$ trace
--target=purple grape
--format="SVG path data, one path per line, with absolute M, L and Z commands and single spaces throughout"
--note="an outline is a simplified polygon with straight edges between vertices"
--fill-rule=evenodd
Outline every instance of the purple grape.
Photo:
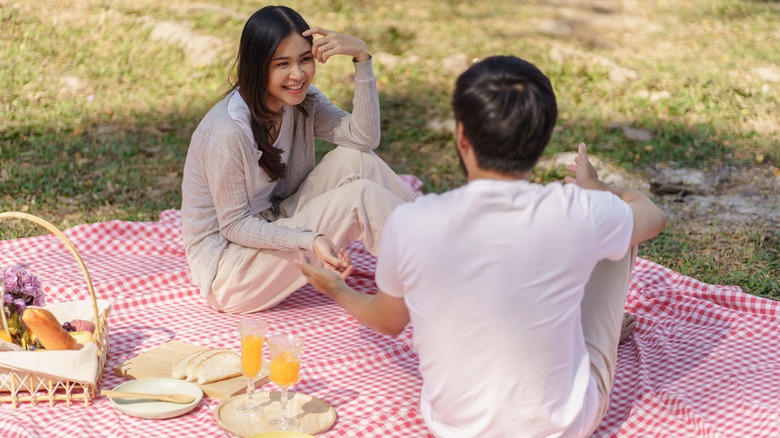
M 73 331 L 73 328 L 70 322 L 66 322 L 62 324 L 63 329 L 64 329 L 69 332 Z

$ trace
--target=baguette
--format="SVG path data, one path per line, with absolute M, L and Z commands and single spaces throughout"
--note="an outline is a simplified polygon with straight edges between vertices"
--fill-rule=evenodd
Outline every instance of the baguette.
M 196 371 L 200 365 L 211 357 L 223 351 L 227 351 L 227 349 L 210 349 L 205 354 L 196 356 L 188 365 L 185 370 L 186 380 L 192 382 L 197 381 L 198 377 Z
M 84 347 L 68 334 L 68 333 L 60 324 L 50 311 L 41 308 L 27 308 L 22 315 L 22 321 L 33 331 L 43 347 L 47 350 L 77 350 Z
M 189 354 L 180 359 L 174 366 L 172 372 L 172 377 L 179 379 L 184 379 L 201 384 L 206 384 L 242 375 L 240 355 L 226 348 L 218 349 L 206 349 L 197 351 Z
M 194 373 L 198 384 L 206 384 L 234 377 L 240 376 L 242 373 L 240 356 L 236 353 L 230 350 L 226 350 L 210 356 L 197 366 Z
M 209 353 L 212 351 L 208 349 L 204 349 L 188 354 L 182 358 L 174 365 L 172 373 L 172 377 L 178 379 L 184 379 L 187 377 L 187 373 L 190 368 L 190 364 L 195 360 L 201 356 Z
M 178 361 L 174 366 L 172 372 L 172 377 L 179 379 L 185 379 L 189 381 L 197 381 L 197 376 L 195 373 L 197 367 L 211 356 L 224 351 L 229 351 L 228 349 L 223 348 L 219 349 L 204 349 L 189 354 Z

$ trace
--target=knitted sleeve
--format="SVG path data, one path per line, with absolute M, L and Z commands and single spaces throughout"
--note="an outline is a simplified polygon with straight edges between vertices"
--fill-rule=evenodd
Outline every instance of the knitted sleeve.
M 323 94 L 318 92 L 314 109 L 314 133 L 315 137 L 337 145 L 364 151 L 375 149 L 379 145 L 381 134 L 379 101 L 376 81 L 373 71 L 371 58 L 367 61 L 354 63 L 355 71 L 353 105 L 351 114 L 336 106 Z

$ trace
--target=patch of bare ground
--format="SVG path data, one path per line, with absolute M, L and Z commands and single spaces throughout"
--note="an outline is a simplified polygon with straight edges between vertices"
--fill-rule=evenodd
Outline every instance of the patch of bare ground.
M 780 223 L 780 169 L 770 164 L 756 164 L 749 167 L 731 166 L 703 169 L 676 168 L 670 165 L 657 166 L 650 180 L 651 191 L 656 194 L 661 205 L 675 224 L 682 229 L 699 232 L 718 230 L 725 232 L 744 231 L 777 231 Z
M 601 179 L 616 186 L 641 190 L 652 197 L 667 214 L 668 220 L 667 231 L 679 238 L 683 236 L 686 243 L 699 258 L 707 260 L 724 272 L 741 272 L 760 271 L 759 266 L 746 266 L 751 263 L 764 263 L 768 261 L 750 259 L 753 250 L 760 246 L 771 249 L 780 241 L 780 169 L 772 164 L 762 163 L 740 166 L 735 165 L 697 169 L 678 167 L 673 163 L 656 164 L 646 176 L 630 173 L 618 165 L 595 156 L 590 156 Z M 560 173 L 574 158 L 574 153 L 562 153 L 541 160 L 537 166 L 543 170 L 556 170 Z M 769 275 L 780 276 L 780 272 L 769 271 Z M 680 259 L 681 266 L 686 264 Z

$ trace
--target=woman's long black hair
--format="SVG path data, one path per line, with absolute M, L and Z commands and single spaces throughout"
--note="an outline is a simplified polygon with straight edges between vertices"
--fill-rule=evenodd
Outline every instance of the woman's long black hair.
M 252 117 L 250 124 L 254 138 L 262 155 L 258 163 L 269 176 L 271 181 L 275 181 L 285 176 L 286 166 L 281 159 L 282 150 L 274 147 L 271 140 L 276 134 L 274 120 L 281 116 L 281 111 L 273 111 L 265 104 L 265 97 L 268 84 L 268 75 L 273 54 L 284 39 L 293 34 L 300 34 L 310 27 L 295 10 L 285 6 L 266 6 L 253 14 L 245 24 L 241 37 L 237 59 L 237 80 L 232 89 L 239 88 L 241 96 L 248 106 Z M 302 104 L 297 108 L 306 114 Z M 312 36 L 305 38 L 312 43 Z

